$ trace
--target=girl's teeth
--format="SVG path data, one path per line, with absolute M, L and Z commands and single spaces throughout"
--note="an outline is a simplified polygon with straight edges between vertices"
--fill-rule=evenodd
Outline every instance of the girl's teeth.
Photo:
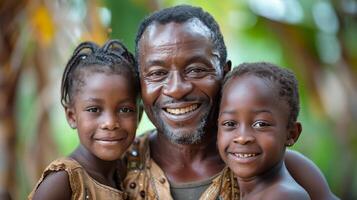
M 246 158 L 256 156 L 256 154 L 247 154 L 235 153 L 233 154 L 239 158 Z

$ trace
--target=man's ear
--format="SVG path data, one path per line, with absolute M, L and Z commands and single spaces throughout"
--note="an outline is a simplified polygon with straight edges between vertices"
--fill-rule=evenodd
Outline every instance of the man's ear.
M 65 107 L 65 112 L 67 121 L 72 129 L 76 129 L 77 128 L 76 117 L 74 108 L 70 107 Z
M 294 122 L 292 126 L 288 128 L 288 134 L 285 144 L 287 146 L 291 146 L 295 143 L 296 143 L 302 131 L 302 127 L 300 122 Z
M 224 69 L 224 76 L 231 70 L 231 66 L 232 64 L 230 60 L 228 60 L 224 66 L 223 71 Z

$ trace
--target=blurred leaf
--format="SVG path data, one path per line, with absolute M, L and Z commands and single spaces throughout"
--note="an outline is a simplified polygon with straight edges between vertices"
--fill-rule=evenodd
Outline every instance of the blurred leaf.
M 38 41 L 44 45 L 48 45 L 52 42 L 55 32 L 55 26 L 53 20 L 47 7 L 41 5 L 34 9 L 30 16 L 31 25 L 32 25 L 35 35 Z

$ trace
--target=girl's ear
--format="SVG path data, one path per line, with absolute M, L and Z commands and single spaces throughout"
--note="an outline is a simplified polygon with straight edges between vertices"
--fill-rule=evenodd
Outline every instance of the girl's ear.
M 288 128 L 288 134 L 285 144 L 285 146 L 292 146 L 298 139 L 302 131 L 302 127 L 300 122 L 294 122 L 292 126 Z
M 77 128 L 76 117 L 74 108 L 70 107 L 65 107 L 65 112 L 67 121 L 72 129 L 76 129 Z

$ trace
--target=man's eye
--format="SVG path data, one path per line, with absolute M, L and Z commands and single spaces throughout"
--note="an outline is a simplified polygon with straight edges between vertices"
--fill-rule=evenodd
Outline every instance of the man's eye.
M 149 72 L 146 77 L 153 80 L 160 80 L 165 77 L 167 76 L 168 72 L 164 70 L 154 70 L 150 72 Z
M 194 68 L 190 68 L 186 70 L 186 74 L 188 77 L 199 78 L 203 77 L 207 74 L 207 70 L 205 68 L 199 67 L 192 67 Z
M 151 75 L 154 76 L 163 76 L 167 74 L 165 71 L 154 71 L 156 72 L 152 72 Z
M 100 111 L 100 109 L 96 107 L 90 107 L 92 108 L 87 108 L 86 111 L 96 113 Z
M 192 69 L 191 69 L 187 72 L 192 73 L 199 73 L 204 71 L 206 71 L 200 68 L 194 68 Z
M 258 121 L 256 122 L 252 125 L 254 128 L 260 128 L 272 126 L 268 123 L 263 121 Z

